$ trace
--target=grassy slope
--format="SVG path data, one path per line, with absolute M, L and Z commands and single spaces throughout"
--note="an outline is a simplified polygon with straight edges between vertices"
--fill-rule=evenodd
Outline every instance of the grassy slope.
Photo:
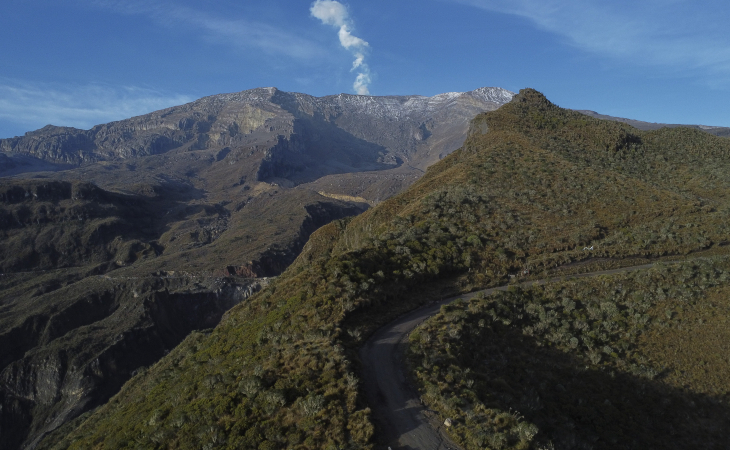
M 686 254 L 726 242 L 728 211 L 724 201 L 728 193 L 730 142 L 690 130 L 640 132 L 624 124 L 596 120 L 555 107 L 536 91 L 526 90 L 502 109 L 476 117 L 464 147 L 430 168 L 425 176 L 404 193 L 350 221 L 328 225 L 314 234 L 301 256 L 277 282 L 244 305 L 234 308 L 210 335 L 193 337 L 146 373 L 132 380 L 116 397 L 63 439 L 61 432 L 45 443 L 60 448 L 216 448 L 367 448 L 372 432 L 366 407 L 358 397 L 354 350 L 372 330 L 404 310 L 443 293 L 503 283 L 508 275 L 529 266 L 534 275 L 563 263 L 596 257 L 621 258 Z M 592 245 L 594 252 L 581 250 Z

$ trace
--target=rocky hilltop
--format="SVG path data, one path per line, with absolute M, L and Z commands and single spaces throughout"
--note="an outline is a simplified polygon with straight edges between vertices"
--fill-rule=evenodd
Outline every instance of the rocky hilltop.
M 494 110 L 511 99 L 513 94 L 497 87 L 431 97 L 405 96 L 378 97 L 345 95 L 318 97 L 263 88 L 208 97 L 188 104 L 84 130 L 51 126 L 0 143 L 0 228 L 0 449 L 34 448 L 45 435 L 108 399 L 131 377 L 175 347 L 190 331 L 213 327 L 228 308 L 247 298 L 296 259 L 312 232 L 329 222 L 359 213 L 402 190 L 418 179 L 429 165 L 458 148 L 465 139 L 470 119 L 480 112 Z

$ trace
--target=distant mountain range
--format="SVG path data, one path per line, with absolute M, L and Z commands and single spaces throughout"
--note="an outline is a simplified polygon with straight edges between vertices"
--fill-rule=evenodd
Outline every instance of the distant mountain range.
M 730 136 L 730 127 L 711 126 L 701 125 L 677 124 L 670 124 L 646 122 L 632 119 L 621 118 L 600 114 L 594 111 L 586 110 L 576 110 L 576 111 L 594 118 L 623 122 L 641 130 L 655 130 L 663 128 L 689 127 L 699 129 L 713 135 L 724 137 Z
M 25 155 L 51 163 L 77 165 L 103 161 L 120 161 L 177 151 L 221 150 L 216 156 L 219 161 L 232 152 L 230 158 L 258 161 L 258 178 L 280 175 L 291 175 L 298 180 L 313 178 L 322 173 L 383 169 L 383 165 L 394 165 L 399 159 L 421 169 L 458 147 L 471 117 L 480 111 L 494 109 L 510 100 L 514 93 L 498 88 L 483 88 L 464 93 L 448 93 L 432 97 L 412 96 L 371 97 L 342 94 L 318 98 L 303 94 L 283 92 L 275 88 L 262 88 L 231 94 L 222 94 L 204 98 L 188 104 L 84 130 L 50 125 L 21 137 L 0 140 L 0 150 L 11 155 Z M 238 155 L 241 148 L 253 149 L 253 155 Z M 285 158 L 293 158 L 287 165 L 280 162 Z M 432 134 L 437 142 L 426 142 Z

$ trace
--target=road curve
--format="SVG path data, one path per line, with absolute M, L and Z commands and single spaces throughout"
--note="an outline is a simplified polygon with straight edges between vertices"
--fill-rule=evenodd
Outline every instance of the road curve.
M 432 303 L 407 313 L 381 328 L 372 335 L 360 350 L 360 357 L 363 368 L 363 387 L 378 430 L 381 434 L 381 441 L 394 450 L 439 450 L 456 449 L 460 448 L 448 438 L 437 415 L 426 408 L 421 402 L 417 391 L 408 383 L 403 360 L 408 343 L 408 336 L 416 326 L 439 311 L 441 306 L 459 298 L 468 300 L 481 292 L 488 295 L 497 290 L 507 290 L 508 286 L 502 286 L 453 297 Z M 522 287 L 558 280 L 613 274 L 651 268 L 654 264 L 636 266 L 560 277 L 547 280 L 529 281 L 519 285 Z

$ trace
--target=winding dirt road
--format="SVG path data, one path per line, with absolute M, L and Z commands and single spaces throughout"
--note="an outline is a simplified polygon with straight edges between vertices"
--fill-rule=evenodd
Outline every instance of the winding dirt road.
M 508 286 L 501 286 L 454 297 L 429 304 L 404 315 L 375 332 L 360 350 L 360 356 L 363 366 L 363 380 L 365 392 L 373 414 L 373 419 L 381 436 L 381 441 L 394 450 L 442 450 L 459 448 L 446 435 L 441 419 L 423 405 L 417 392 L 407 381 L 403 360 L 408 343 L 408 336 L 416 326 L 439 311 L 441 306 L 459 298 L 469 299 L 482 292 L 488 295 L 497 290 L 507 290 Z M 554 278 L 549 280 L 529 281 L 518 285 L 522 287 L 558 280 L 613 274 L 651 268 L 654 264 L 642 265 Z

